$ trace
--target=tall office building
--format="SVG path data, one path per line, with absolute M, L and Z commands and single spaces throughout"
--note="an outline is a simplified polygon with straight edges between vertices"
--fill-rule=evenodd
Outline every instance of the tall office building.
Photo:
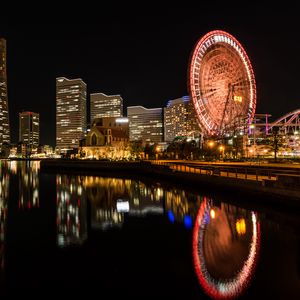
M 127 108 L 127 116 L 129 120 L 129 135 L 130 141 L 134 141 L 141 140 L 143 144 L 150 143 L 157 143 L 163 141 L 163 123 L 162 108 L 154 108 L 148 109 L 144 107 L 140 106 L 131 106 Z
M 10 143 L 10 136 L 9 115 L 8 103 L 7 88 L 7 83 L 6 62 L 6 40 L 2 38 L 0 38 L 0 145 L 1 145 L 5 142 Z
M 22 143 L 26 144 L 32 148 L 34 147 L 38 147 L 39 143 L 39 113 L 37 113 L 26 111 L 27 112 L 23 112 L 19 113 L 19 139 Z
M 164 109 L 164 129 L 165 141 L 169 142 L 173 141 L 175 137 L 179 136 L 183 136 L 185 137 L 191 135 L 195 135 L 195 132 L 199 133 L 199 127 L 197 123 L 196 117 L 192 101 L 190 100 L 189 96 L 184 96 L 180 98 L 168 101 L 167 105 Z
M 72 148 L 76 148 L 79 146 L 79 142 L 84 136 L 86 129 L 86 85 L 82 79 L 75 79 L 71 80 L 63 77 L 56 78 L 56 146 L 63 151 Z
M 92 123 L 95 118 L 110 117 L 123 117 L 123 100 L 121 96 L 119 95 L 108 95 L 101 93 L 94 93 L 90 95 L 90 122 Z

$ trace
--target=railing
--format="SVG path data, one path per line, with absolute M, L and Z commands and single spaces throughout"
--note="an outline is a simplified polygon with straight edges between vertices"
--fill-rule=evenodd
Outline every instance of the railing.
M 164 166 L 168 166 L 168 168 L 175 172 L 181 172 L 211 176 L 217 176 L 235 178 L 247 180 L 263 181 L 266 180 L 274 180 L 274 181 L 278 179 L 279 174 L 287 174 L 287 169 L 273 168 L 267 167 L 245 166 L 231 166 L 221 165 L 201 164 L 180 163 L 160 161 L 151 161 L 151 164 Z M 300 175 L 300 169 L 288 170 L 288 175 Z

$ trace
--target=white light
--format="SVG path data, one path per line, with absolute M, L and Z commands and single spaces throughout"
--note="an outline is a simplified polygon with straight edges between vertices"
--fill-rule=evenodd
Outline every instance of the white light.
M 128 123 L 129 122 L 128 118 L 117 118 L 116 121 L 116 123 Z
M 129 202 L 127 201 L 118 200 L 117 203 L 116 208 L 117 206 L 117 212 L 129 212 Z

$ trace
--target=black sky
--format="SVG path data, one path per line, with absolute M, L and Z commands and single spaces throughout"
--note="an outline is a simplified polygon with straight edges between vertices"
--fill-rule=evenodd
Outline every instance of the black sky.
M 300 107 L 299 77 L 300 63 L 300 16 L 294 7 L 285 8 L 281 6 L 276 9 L 250 3 L 248 7 L 219 7 L 213 0 L 211 5 L 198 9 L 190 7 L 182 10 L 152 9 L 142 13 L 108 13 L 90 15 L 85 22 L 75 22 L 78 18 L 65 19 L 61 16 L 51 18 L 52 22 L 46 22 L 41 16 L 37 21 L 30 18 L 16 22 L 8 18 L 0 23 L 0 36 L 7 38 L 8 82 L 10 120 L 12 131 L 12 142 L 18 142 L 18 113 L 23 110 L 31 110 L 40 113 L 41 125 L 40 129 L 41 143 L 55 145 L 55 78 L 61 76 L 69 78 L 81 78 L 87 83 L 88 93 L 97 92 L 122 95 L 125 107 L 132 105 L 143 105 L 147 107 L 163 107 L 167 100 L 187 95 L 187 71 L 190 54 L 198 39 L 211 30 L 220 29 L 229 32 L 243 45 L 252 63 L 257 83 L 257 113 L 271 113 L 275 119 L 283 114 Z

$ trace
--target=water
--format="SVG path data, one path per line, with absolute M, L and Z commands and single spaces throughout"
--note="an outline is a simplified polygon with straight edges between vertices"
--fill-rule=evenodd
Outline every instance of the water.
M 136 180 L 87 176 L 50 174 L 40 174 L 38 162 L 10 162 L 2 161 L 0 177 L 0 284 L 2 298 L 22 291 L 22 295 L 60 294 L 65 293 L 69 295 L 82 292 L 86 295 L 96 295 L 103 299 L 122 297 L 136 299 L 152 298 L 215 299 L 300 299 L 300 220 L 297 212 L 283 212 L 262 207 L 244 208 L 235 204 L 242 200 L 203 193 L 162 185 L 158 180 L 146 182 Z

